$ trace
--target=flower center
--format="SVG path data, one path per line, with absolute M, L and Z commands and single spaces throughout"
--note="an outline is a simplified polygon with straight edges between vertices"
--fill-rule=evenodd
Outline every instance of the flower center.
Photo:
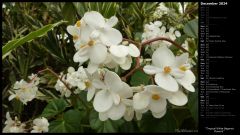
M 81 26 L 81 21 L 80 20 L 76 22 L 76 26 L 79 27 Z
M 179 67 L 180 70 L 185 71 L 187 70 L 187 67 L 183 65 Z
M 167 67 L 164 67 L 164 72 L 166 73 L 170 73 L 171 72 L 171 68 L 169 66 L 165 66 Z
M 90 81 L 86 80 L 88 81 L 85 81 L 85 84 L 87 88 L 91 87 L 91 85 L 92 85 Z
M 153 94 L 152 97 L 153 100 L 159 100 L 160 98 L 161 97 L 157 94 Z
M 80 36 L 74 35 L 73 36 L 73 40 L 77 40 L 79 37 Z
M 88 43 L 89 46 L 93 46 L 95 43 L 95 41 L 94 40 L 90 40 Z

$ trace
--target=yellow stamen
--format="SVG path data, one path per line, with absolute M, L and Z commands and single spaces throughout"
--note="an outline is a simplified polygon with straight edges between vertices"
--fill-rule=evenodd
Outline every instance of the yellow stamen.
M 79 37 L 80 36 L 74 35 L 73 36 L 73 40 L 77 40 Z
M 76 26 L 79 27 L 81 26 L 81 21 L 80 20 L 76 22 Z
M 180 70 L 185 71 L 187 70 L 187 67 L 182 65 L 182 66 L 179 67 Z
M 20 100 L 20 97 L 18 96 L 14 97 L 18 100 Z
M 96 42 L 92 40 L 91 39 L 88 43 L 89 46 L 93 46 L 95 43 Z
M 85 81 L 85 84 L 87 88 L 91 87 L 91 85 L 92 85 L 90 81 Z
M 157 94 L 153 94 L 152 97 L 153 100 L 159 100 L 160 98 L 161 97 Z
M 171 68 L 169 66 L 165 66 L 167 67 L 164 67 L 164 72 L 166 73 L 170 73 L 171 72 Z

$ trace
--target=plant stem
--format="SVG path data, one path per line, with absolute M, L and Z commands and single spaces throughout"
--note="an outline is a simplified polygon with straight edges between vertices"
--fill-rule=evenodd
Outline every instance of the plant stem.
M 165 37 L 156 37 L 158 38 L 154 38 L 146 41 L 141 44 L 143 46 L 144 46 L 153 42 L 160 40 L 164 40 L 169 42 L 176 46 L 176 47 L 180 49 L 184 52 L 186 52 L 191 53 L 189 51 L 185 49 L 177 43 L 170 39 Z
M 47 68 L 42 70 L 37 73 L 37 74 L 47 71 L 51 72 L 54 76 L 55 76 L 64 84 L 67 89 L 71 91 L 71 89 L 66 82 L 62 80 L 62 77 L 58 77 L 60 76 L 51 69 L 47 67 Z

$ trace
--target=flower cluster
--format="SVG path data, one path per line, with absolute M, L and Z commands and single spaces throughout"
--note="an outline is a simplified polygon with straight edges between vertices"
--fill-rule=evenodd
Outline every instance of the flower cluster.
M 164 26 L 163 26 L 161 21 L 157 21 L 153 22 L 150 22 L 150 24 L 145 24 L 144 29 L 144 33 L 142 35 L 142 42 L 155 38 L 161 36 L 161 37 L 165 37 L 171 39 L 172 41 L 176 40 L 176 38 L 181 36 L 181 33 L 173 27 L 170 27 L 168 31 L 167 32 L 167 28 Z M 156 48 L 163 46 L 171 46 L 172 44 L 166 41 L 154 41 L 156 42 L 152 42 L 150 47 L 151 47 L 152 50 L 156 50 Z
M 14 120 L 10 117 L 9 111 L 8 113 L 7 111 L 6 116 L 5 127 L 3 129 L 3 133 L 20 133 L 27 132 L 26 125 L 26 124 L 21 122 L 21 120 L 20 122 L 16 116 Z M 43 117 L 41 118 L 37 118 L 33 120 L 33 125 L 35 126 L 33 126 L 31 131 L 29 132 L 34 133 L 39 133 L 48 132 L 48 128 L 49 124 L 47 119 Z
M 77 21 L 74 26 L 67 26 L 67 32 L 73 36 L 74 45 L 77 51 L 73 58 L 74 62 L 79 62 L 81 66 L 81 64 L 89 60 L 88 68 L 87 69 L 90 74 L 94 73 L 100 65 L 108 65 L 109 68 L 114 68 L 116 64 L 120 64 L 122 68 L 126 70 L 130 68 L 131 60 L 131 56 L 138 57 L 140 53 L 138 49 L 133 45 L 126 46 L 121 44 L 122 40 L 122 34 L 116 29 L 112 27 L 117 24 L 118 20 L 115 16 L 108 19 L 104 18 L 101 14 L 95 11 L 91 11 L 84 14 L 81 20 Z
M 164 5 L 164 3 L 160 3 L 153 15 L 154 18 L 158 18 L 158 19 L 163 17 L 161 16 L 168 14 L 168 11 L 169 13 L 170 9 Z
M 19 100 L 25 104 L 27 104 L 27 102 L 31 101 L 35 98 L 36 98 L 38 90 L 37 84 L 38 85 L 39 83 L 40 78 L 39 78 L 34 74 L 33 74 L 27 78 L 31 79 L 30 80 L 30 83 L 29 83 L 22 79 L 22 80 L 16 82 L 13 87 L 13 91 L 9 91 L 11 95 L 10 97 L 9 95 L 9 101 L 10 101 L 15 98 Z

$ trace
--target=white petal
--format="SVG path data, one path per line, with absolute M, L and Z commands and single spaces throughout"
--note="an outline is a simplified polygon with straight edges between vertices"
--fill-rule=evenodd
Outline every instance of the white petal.
M 153 53 L 152 57 L 152 61 L 153 65 L 163 68 L 166 66 L 173 66 L 175 62 L 175 57 L 171 50 L 164 46 L 159 48 Z
M 91 87 L 89 89 L 88 87 L 87 97 L 87 101 L 90 101 L 93 97 L 95 93 L 96 89 L 95 91 L 95 88 Z
M 101 81 L 98 79 L 93 79 L 92 83 L 95 88 L 100 89 L 106 89 L 106 87 L 103 81 Z
M 150 65 L 146 65 L 145 67 L 144 65 L 143 71 L 148 74 L 151 75 L 152 75 L 162 72 L 162 71 L 163 70 L 158 67 Z
M 131 68 L 132 58 L 129 56 L 127 56 L 127 57 L 124 64 L 121 64 L 120 67 L 125 70 L 127 70 Z
M 112 69 L 117 67 L 118 65 L 115 61 L 111 61 L 111 62 L 105 64 L 108 68 Z
M 157 100 L 151 99 L 150 101 L 149 108 L 152 112 L 157 113 L 159 113 L 165 110 L 166 108 L 167 102 L 165 98 L 161 97 L 159 97 L 161 98 Z
M 126 57 L 117 57 L 113 55 L 111 55 L 112 58 L 114 62 L 118 63 L 116 64 L 120 64 L 120 65 L 125 63 L 126 59 Z
M 169 91 L 173 92 L 178 91 L 179 86 L 178 86 L 177 82 L 171 75 L 163 73 L 158 73 L 155 75 L 155 79 L 154 77 L 156 84 L 157 82 L 157 85 L 166 90 Z
M 10 101 L 16 97 L 16 95 L 14 94 L 12 95 L 10 95 L 8 99 Z
M 88 25 L 97 29 L 98 29 L 104 26 L 105 25 L 105 21 L 103 16 L 98 12 L 94 11 L 89 11 L 91 12 L 86 12 L 83 17 L 83 19 Z
M 106 121 L 108 119 L 108 115 L 107 112 L 100 112 L 99 115 L 99 119 L 102 121 Z
M 104 64 L 110 63 L 112 60 L 112 56 L 108 51 L 107 55 L 106 60 L 105 58 Z
M 91 74 L 93 74 L 97 69 L 99 65 L 97 64 L 96 64 L 89 62 L 88 64 L 87 71 Z
M 117 30 L 113 28 L 105 28 L 102 32 L 101 30 L 102 34 L 100 36 L 101 41 L 104 43 L 107 41 L 112 45 L 118 45 L 122 40 L 122 35 L 119 30 Z
M 149 106 L 150 100 L 150 95 L 146 94 L 147 93 L 139 92 L 141 93 L 136 93 L 133 97 L 133 106 L 135 110 L 141 110 L 147 108 L 148 104 Z
M 126 106 L 124 104 L 120 103 L 119 105 L 115 105 L 111 107 L 111 108 L 108 112 L 108 117 L 113 120 L 117 120 L 121 118 L 121 116 L 122 118 L 125 112 L 126 108 Z
M 142 118 L 142 113 L 138 112 L 134 113 L 136 114 L 136 118 L 137 120 L 141 120 Z
M 99 64 L 101 63 L 106 59 L 107 55 L 107 50 L 106 46 L 99 44 L 94 45 L 92 46 L 89 54 L 90 58 L 90 60 L 92 63 Z
M 81 56 L 79 51 L 75 53 L 73 59 L 74 62 L 78 62 L 82 63 L 88 60 L 89 58 L 89 56 L 87 55 L 83 55 Z
M 161 118 L 166 114 L 167 108 L 165 109 L 161 112 L 157 113 L 152 112 L 152 115 L 156 118 Z
M 138 48 L 133 44 L 129 44 L 128 48 L 129 54 L 133 57 L 138 57 L 140 54 L 140 52 Z
M 108 88 L 113 91 L 116 92 L 122 88 L 122 82 L 120 78 L 116 73 L 111 71 L 107 71 L 105 74 L 104 79 L 104 81 Z
M 181 33 L 180 32 L 176 30 L 175 33 L 176 37 L 180 37 L 181 35 Z
M 132 106 L 133 104 L 133 100 L 129 99 L 125 99 L 123 98 L 122 97 L 121 102 L 127 106 Z
M 111 94 L 114 104 L 117 105 L 120 103 L 120 96 L 118 94 L 111 91 Z
M 185 73 L 185 71 L 183 71 L 178 68 L 173 68 L 170 74 L 176 78 L 180 78 L 184 77 Z
M 111 18 L 106 21 L 106 25 L 109 27 L 112 27 L 116 25 L 118 21 L 118 18 L 116 16 L 112 16 Z
M 195 90 L 195 89 L 192 85 L 192 83 L 194 83 L 196 79 L 195 76 L 191 70 L 187 70 L 186 72 L 185 70 L 185 74 L 184 77 L 177 79 L 176 79 L 178 83 L 184 87 L 186 89 L 192 92 L 196 91 Z
M 172 93 L 172 92 L 167 91 L 156 85 L 148 85 L 144 87 L 144 91 L 145 90 L 153 94 L 158 94 L 161 96 L 159 97 L 167 98 L 171 97 Z
M 87 43 L 90 39 L 90 36 L 92 32 L 93 30 L 95 30 L 88 25 L 83 26 L 85 27 L 81 27 L 81 34 L 80 38 L 83 43 Z
M 119 94 L 121 98 L 129 98 L 133 96 L 133 94 L 132 90 L 128 84 L 124 82 L 122 82 L 122 88 L 118 91 L 118 95 Z
M 184 53 L 179 56 L 176 56 L 176 61 L 175 64 L 176 62 L 176 67 L 178 67 L 182 65 L 187 63 L 189 55 L 188 53 Z
M 79 36 L 80 32 L 80 31 L 77 27 L 73 26 L 68 26 L 67 28 L 67 32 L 73 36 L 76 36 L 74 35 Z
M 128 55 L 128 47 L 127 47 L 123 45 L 114 45 L 110 46 L 109 50 L 111 54 L 117 57 L 124 57 Z
M 104 112 L 111 108 L 113 104 L 113 100 L 111 94 L 106 90 L 102 90 L 98 92 L 97 92 L 94 99 L 93 104 L 94 109 L 99 112 Z
M 168 98 L 168 101 L 172 104 L 176 105 L 177 106 L 181 106 L 185 105 L 188 101 L 188 99 L 186 95 L 180 90 L 176 92 L 173 92 L 171 98 Z
M 131 121 L 133 119 L 134 115 L 134 109 L 132 107 L 128 107 L 125 112 L 124 117 L 125 120 L 127 121 Z

